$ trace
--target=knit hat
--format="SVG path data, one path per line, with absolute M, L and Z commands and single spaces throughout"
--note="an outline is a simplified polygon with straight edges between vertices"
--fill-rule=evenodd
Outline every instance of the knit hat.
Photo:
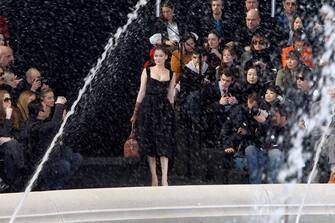
M 287 59 L 292 58 L 297 60 L 298 62 L 300 60 L 300 56 L 298 52 L 296 51 L 292 51 L 288 53 L 287 58 Z

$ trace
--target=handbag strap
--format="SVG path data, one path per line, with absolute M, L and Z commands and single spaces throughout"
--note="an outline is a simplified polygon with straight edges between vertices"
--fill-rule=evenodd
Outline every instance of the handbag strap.
M 136 135 L 135 131 L 136 133 L 135 127 L 135 123 L 132 123 L 131 132 L 129 138 L 130 139 L 135 139 Z

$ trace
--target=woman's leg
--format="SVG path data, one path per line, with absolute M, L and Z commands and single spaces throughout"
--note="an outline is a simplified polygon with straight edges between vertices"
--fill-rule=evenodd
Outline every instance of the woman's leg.
M 168 186 L 168 161 L 169 161 L 167 157 L 163 156 L 161 156 L 160 159 L 161 164 L 162 180 L 162 186 Z
M 148 157 L 148 161 L 150 169 L 152 182 L 152 186 L 158 186 L 158 180 L 156 170 L 156 157 L 146 156 Z

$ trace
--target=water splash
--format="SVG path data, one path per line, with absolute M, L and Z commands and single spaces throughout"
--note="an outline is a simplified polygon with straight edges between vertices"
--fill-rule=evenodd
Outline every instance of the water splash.
M 96 66 L 92 68 L 87 76 L 84 80 L 85 80 L 84 86 L 80 90 L 77 98 L 71 107 L 70 111 L 67 114 L 58 132 L 52 141 L 50 145 L 37 168 L 27 187 L 26 188 L 23 196 L 10 219 L 9 223 L 14 223 L 18 213 L 22 207 L 26 199 L 31 191 L 34 184 L 37 180 L 42 170 L 44 165 L 48 160 L 49 156 L 51 153 L 57 141 L 62 134 L 65 126 L 70 116 L 74 114 L 76 107 L 92 81 L 102 66 L 102 62 L 106 59 L 107 55 L 118 45 L 118 41 L 121 36 L 127 29 L 130 24 L 138 17 L 138 13 L 139 9 L 147 4 L 147 0 L 139 0 L 136 5 L 133 11 L 127 15 L 128 19 L 127 23 L 123 27 L 119 27 L 116 32 L 109 40 L 102 55 L 98 60 Z
M 334 54 L 335 56 L 335 25 L 334 21 L 335 15 L 335 11 L 329 6 L 324 5 L 319 12 L 325 17 L 324 35 L 326 40 L 324 47 L 326 50 L 321 59 L 323 61 L 327 61 L 328 63 L 322 67 L 321 77 L 318 84 L 317 82 L 318 89 L 313 94 L 314 100 L 321 95 L 321 99 L 316 106 L 313 104 L 315 111 L 311 116 L 303 115 L 304 111 L 300 111 L 297 115 L 302 117 L 308 125 L 306 130 L 302 130 L 296 125 L 292 126 L 291 131 L 291 142 L 293 146 L 290 150 L 286 165 L 282 170 L 278 176 L 279 182 L 286 183 L 284 189 L 279 197 L 268 201 L 268 204 L 275 203 L 285 204 L 290 200 L 295 184 L 300 182 L 303 177 L 303 169 L 305 165 L 305 161 L 310 158 L 306 152 L 304 152 L 303 142 L 306 135 L 311 135 L 315 129 L 319 128 L 322 124 L 326 123 L 326 127 L 323 131 L 320 141 L 316 149 L 313 163 L 313 167 L 308 177 L 304 192 L 301 197 L 301 203 L 296 206 L 298 207 L 295 223 L 299 223 L 308 193 L 309 187 L 315 177 L 319 160 L 326 138 L 331 120 L 333 104 L 328 93 L 330 89 L 335 87 L 334 75 L 335 67 Z M 261 222 L 268 223 L 287 222 L 286 215 L 287 211 L 284 206 L 283 208 L 279 208 L 268 217 L 261 218 Z M 266 207 L 257 207 L 257 212 L 261 213 L 265 211 Z M 255 222 L 259 222 L 259 219 L 251 219 Z
M 320 104 L 320 109 L 316 116 L 311 120 L 310 120 L 312 128 L 318 126 L 326 120 L 327 122 L 327 127 L 323 133 L 319 144 L 317 148 L 316 154 L 314 160 L 313 168 L 311 172 L 308 177 L 308 181 L 306 185 L 306 190 L 303 197 L 302 202 L 300 205 L 295 223 L 299 223 L 302 213 L 303 208 L 306 200 L 309 188 L 317 169 L 317 165 L 319 160 L 322 149 L 326 139 L 330 125 L 332 116 L 332 110 L 333 104 L 328 94 L 330 89 L 335 87 L 334 76 L 335 76 L 334 71 L 335 61 L 331 58 L 335 51 L 335 32 L 335 25 L 334 23 L 335 13 L 333 8 L 327 5 L 324 5 L 319 12 L 325 16 L 325 49 L 328 49 L 323 55 L 323 60 L 330 62 L 322 69 L 322 77 L 318 86 L 322 86 L 321 90 L 322 98 Z

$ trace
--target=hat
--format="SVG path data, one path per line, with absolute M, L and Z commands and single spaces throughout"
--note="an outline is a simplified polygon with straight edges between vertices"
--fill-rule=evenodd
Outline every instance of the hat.
M 293 42 L 298 41 L 303 41 L 307 42 L 307 36 L 303 29 L 299 29 L 295 30 L 292 37 L 293 41 Z
M 300 56 L 298 52 L 296 51 L 290 51 L 287 56 L 287 59 L 292 58 L 297 60 L 298 62 L 300 60 Z

